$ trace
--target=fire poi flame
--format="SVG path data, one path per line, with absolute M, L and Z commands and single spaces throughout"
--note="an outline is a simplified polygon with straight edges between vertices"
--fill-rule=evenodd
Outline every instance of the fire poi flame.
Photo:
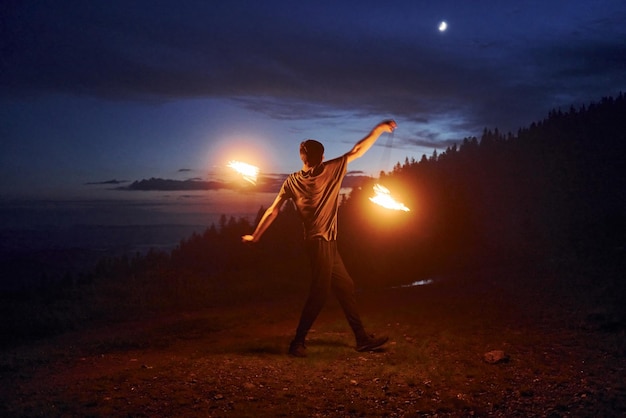
M 228 163 L 228 167 L 232 168 L 243 177 L 243 179 L 249 182 L 254 185 L 256 183 L 259 172 L 259 168 L 250 164 L 238 161 L 233 160 Z
M 402 203 L 396 201 L 391 195 L 389 190 L 380 184 L 376 184 L 373 188 L 375 196 L 368 198 L 373 202 L 385 208 L 395 210 L 401 210 L 407 212 L 411 210 Z

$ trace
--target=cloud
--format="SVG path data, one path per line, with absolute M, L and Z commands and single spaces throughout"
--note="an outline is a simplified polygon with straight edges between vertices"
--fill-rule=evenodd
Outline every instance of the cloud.
M 2 53 L 0 87 L 4 95 L 30 95 L 43 90 L 121 100 L 161 100 L 202 97 L 230 98 L 247 108 L 281 120 L 334 118 L 338 109 L 359 116 L 390 114 L 416 125 L 445 124 L 405 143 L 435 141 L 435 131 L 458 137 L 479 132 L 486 126 L 514 130 L 572 99 L 590 100 L 625 88 L 623 26 L 618 26 L 625 16 L 623 7 L 608 17 L 590 18 L 586 26 L 555 9 L 529 10 L 502 3 L 509 16 L 515 12 L 515 19 L 498 22 L 498 11 L 479 9 L 464 17 L 468 25 L 490 21 L 488 35 L 479 27 L 468 28 L 471 36 L 454 38 L 455 29 L 462 33 L 464 26 L 452 26 L 445 38 L 414 31 L 416 6 L 401 5 L 406 15 L 394 15 L 371 4 L 363 4 L 357 19 L 348 5 L 326 5 L 327 11 L 307 5 L 286 8 L 282 1 L 242 7 L 238 2 L 177 4 L 175 14 L 164 5 L 138 1 L 131 3 L 113 0 L 105 3 L 72 1 L 60 3 L 19 2 L 7 7 L 5 35 L 1 41 Z M 550 34 L 533 19 L 522 36 L 514 31 L 541 11 L 567 28 L 568 23 L 577 30 L 554 32 L 554 39 L 542 38 Z M 380 25 L 372 31 L 376 19 L 403 22 L 395 27 Z M 608 29 L 616 34 L 608 39 Z

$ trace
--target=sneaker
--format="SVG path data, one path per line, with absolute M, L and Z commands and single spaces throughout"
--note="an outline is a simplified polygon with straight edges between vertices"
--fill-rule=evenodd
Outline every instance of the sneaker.
M 363 339 L 357 341 L 356 351 L 361 352 L 374 350 L 385 344 L 388 340 L 388 336 L 383 336 L 377 337 L 372 334 L 367 336 Z
M 305 343 L 293 340 L 290 344 L 288 354 L 295 357 L 305 357 L 307 356 Z

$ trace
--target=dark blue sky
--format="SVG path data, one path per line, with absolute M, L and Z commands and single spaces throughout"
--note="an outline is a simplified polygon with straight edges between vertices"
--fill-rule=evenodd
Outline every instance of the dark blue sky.
M 265 173 L 286 173 L 299 170 L 298 143 L 309 136 L 327 144 L 327 159 L 344 153 L 378 121 L 391 117 L 398 121 L 391 157 L 384 157 L 383 148 L 377 147 L 350 168 L 374 175 L 406 157 L 418 159 L 465 137 L 480 136 L 484 127 L 513 132 L 545 117 L 550 109 L 582 105 L 626 90 L 626 4 L 623 0 L 541 1 L 268 1 L 13 1 L 1 2 L 0 119 L 0 198 L 21 195 L 53 196 L 92 190 L 84 184 L 116 179 L 133 181 L 148 177 L 213 179 L 221 177 L 228 159 L 237 158 L 257 163 Z M 448 31 L 438 32 L 440 20 L 448 21 Z

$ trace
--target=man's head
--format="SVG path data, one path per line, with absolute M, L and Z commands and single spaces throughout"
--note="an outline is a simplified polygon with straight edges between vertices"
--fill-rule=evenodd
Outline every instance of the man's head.
M 300 154 L 302 161 L 310 167 L 314 167 L 320 164 L 322 161 L 324 153 L 324 148 L 323 144 L 315 140 L 311 139 L 307 139 L 300 144 Z

